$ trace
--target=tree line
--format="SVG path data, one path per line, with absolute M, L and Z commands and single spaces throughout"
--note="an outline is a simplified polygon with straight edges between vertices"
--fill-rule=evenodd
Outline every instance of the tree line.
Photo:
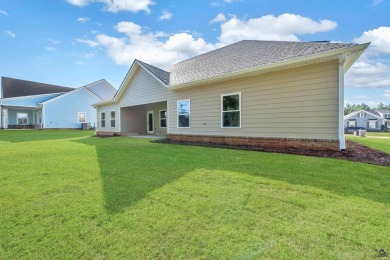
M 390 104 L 388 105 L 382 104 L 384 103 L 380 103 L 375 107 L 371 107 L 364 103 L 359 104 L 355 104 L 351 105 L 352 104 L 347 103 L 344 108 L 344 115 L 346 115 L 352 112 L 360 110 L 382 110 L 389 109 L 390 111 Z

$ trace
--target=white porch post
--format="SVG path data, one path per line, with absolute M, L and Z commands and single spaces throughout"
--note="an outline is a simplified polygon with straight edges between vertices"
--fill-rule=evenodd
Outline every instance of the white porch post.
M 346 53 L 344 53 L 340 55 L 339 60 L 339 89 L 339 106 L 338 108 L 339 112 L 338 125 L 339 145 L 340 150 L 342 151 L 346 149 L 344 131 L 344 79 L 344 66 L 346 59 Z

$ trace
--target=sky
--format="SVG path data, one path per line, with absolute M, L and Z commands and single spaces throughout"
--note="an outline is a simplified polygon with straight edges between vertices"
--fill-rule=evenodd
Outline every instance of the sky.
M 390 105 L 390 0 L 200 0 L 196 1 L 168 0 L 0 0 L 0 76 L 10 77 L 27 80 L 71 87 L 80 87 L 104 78 L 116 88 L 119 87 L 135 58 L 164 69 L 180 61 L 244 39 L 259 40 L 313 41 L 328 40 L 335 42 L 370 43 L 372 44 L 345 75 L 345 102 L 350 104 L 365 103 L 373 107 L 381 102 Z

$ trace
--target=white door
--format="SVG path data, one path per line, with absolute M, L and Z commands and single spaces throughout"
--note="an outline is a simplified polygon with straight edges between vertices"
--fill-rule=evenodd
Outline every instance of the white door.
M 147 114 L 147 133 L 149 134 L 153 134 L 154 132 L 154 125 L 153 120 L 154 116 L 153 115 L 153 111 L 148 111 Z
M 9 110 L 5 109 L 3 111 L 3 127 L 4 129 L 8 128 L 8 111 Z

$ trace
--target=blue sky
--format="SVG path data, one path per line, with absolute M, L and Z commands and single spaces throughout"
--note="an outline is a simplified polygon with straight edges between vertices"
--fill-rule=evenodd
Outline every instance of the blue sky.
M 152 0 L 3 0 L 0 5 L 0 76 L 11 77 L 72 87 L 78 87 L 104 78 L 118 88 L 132 62 L 136 58 L 162 68 L 166 68 L 179 61 L 243 39 L 312 41 L 317 40 L 331 40 L 337 42 L 352 42 L 357 43 L 372 42 L 371 46 L 347 73 L 345 100 L 350 103 L 364 103 L 374 106 L 380 102 L 390 105 L 390 0 L 366 0 L 346 1 L 326 0 L 309 1 L 287 0 L 207 0 L 192 1 L 168 0 L 164 1 Z

